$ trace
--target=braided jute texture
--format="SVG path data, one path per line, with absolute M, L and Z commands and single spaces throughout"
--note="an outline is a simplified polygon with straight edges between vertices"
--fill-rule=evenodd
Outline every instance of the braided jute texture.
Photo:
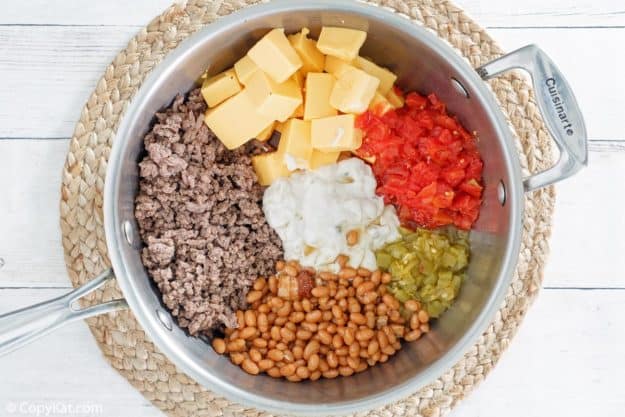
M 129 102 L 150 70 L 184 39 L 219 17 L 256 2 L 239 0 L 190 0 L 184 4 L 173 5 L 138 33 L 106 69 L 85 106 L 75 129 L 64 169 L 61 193 L 61 224 L 66 262 L 70 278 L 75 286 L 81 285 L 109 266 L 103 226 L 102 202 L 107 160 L 117 126 Z M 358 414 L 362 416 L 418 416 L 431 417 L 445 415 L 488 374 L 510 342 L 541 284 L 543 267 L 547 256 L 552 212 L 555 198 L 553 188 L 526 195 L 523 236 L 519 263 L 504 302 L 489 327 L 463 358 L 436 381 L 403 400 L 379 409 Z M 106 359 L 151 402 L 170 416 L 267 416 L 267 414 L 235 404 L 206 390 L 181 372 L 158 351 L 128 310 L 88 319 L 88 323 Z M 476 68 L 500 55 L 502 51 L 484 31 L 455 6 L 445 0 L 374 0 L 369 3 L 386 8 L 430 29 L 449 43 Z M 489 82 L 516 135 L 519 157 L 524 171 L 536 172 L 552 165 L 551 142 L 545 130 L 530 87 L 524 78 L 512 73 Z M 87 304 L 110 300 L 123 296 L 116 284 L 112 283 L 86 299 Z

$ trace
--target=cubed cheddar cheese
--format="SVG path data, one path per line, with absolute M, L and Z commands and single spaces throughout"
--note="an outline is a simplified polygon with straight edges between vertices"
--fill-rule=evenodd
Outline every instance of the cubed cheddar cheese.
M 330 104 L 336 109 L 344 113 L 361 113 L 366 111 L 379 85 L 379 80 L 363 71 L 359 69 L 353 68 L 348 70 L 338 78 L 333 88 L 330 98 Z
M 304 108 L 304 120 L 310 120 L 318 118 L 337 115 L 337 110 L 330 105 L 330 96 L 336 80 L 332 74 L 313 72 L 309 72 L 306 81 Z
M 268 140 L 272 135 L 275 129 L 275 127 L 276 123 L 274 122 L 261 132 L 256 137 L 257 140 L 263 142 Z
M 203 97 L 209 107 L 212 108 L 241 91 L 242 88 L 233 69 L 230 69 L 207 79 L 202 83 L 201 92 Z
M 317 42 L 317 47 L 322 53 L 349 61 L 354 60 L 358 55 L 360 49 L 364 43 L 367 35 L 365 31 L 336 27 L 322 27 L 321 33 Z
M 311 133 L 311 122 L 293 118 L 288 120 L 288 122 L 284 125 L 277 152 L 283 156 L 283 160 L 289 171 L 308 168 L 312 154 Z
M 348 62 L 339 58 L 331 56 L 327 56 L 324 68 L 325 72 L 329 73 L 333 75 L 338 78 L 342 75 L 348 70 L 355 67 Z
M 250 77 L 257 71 L 261 70 L 259 68 L 249 56 L 246 55 L 234 64 L 234 69 L 238 79 L 240 83 L 246 86 Z
M 257 112 L 278 121 L 282 122 L 286 121 L 303 102 L 301 90 L 295 81 L 291 77 L 282 83 L 277 83 L 262 71 L 258 71 L 251 76 L 246 89 L 249 95 L 256 106 Z M 244 118 L 240 121 L 244 122 Z
M 367 59 L 359 56 L 354 61 L 354 65 L 359 68 L 371 75 L 379 79 L 380 83 L 378 89 L 382 95 L 386 95 L 392 88 L 394 84 L 397 79 L 396 75 L 387 69 L 382 67 Z
M 282 160 L 282 156 L 276 152 L 273 152 L 252 156 L 252 164 L 254 168 L 260 185 L 265 186 L 269 186 L 272 182 L 278 178 L 288 176 L 289 172 Z
M 313 170 L 323 166 L 332 164 L 336 162 L 339 158 L 340 152 L 322 152 L 318 150 L 313 150 L 312 155 L 310 161 L 310 169 Z
M 259 41 L 248 51 L 248 55 L 259 68 L 266 73 L 277 83 L 283 83 L 297 71 L 303 65 L 302 61 L 293 47 L 292 47 L 284 33 L 284 28 L 277 28 L 272 30 Z
M 335 152 L 356 150 L 362 145 L 362 132 L 355 127 L 355 116 L 351 114 L 335 116 L 311 120 L 311 140 L 313 148 L 322 152 Z
M 302 61 L 303 65 L 301 70 L 305 75 L 309 72 L 319 72 L 323 71 L 325 60 L 325 56 L 317 48 L 316 41 L 308 38 L 309 30 L 308 28 L 303 28 L 299 33 L 288 36 L 289 41 L 298 54 Z
M 400 108 L 404 106 L 404 99 L 401 95 L 396 92 L 394 88 L 392 88 L 386 95 L 386 97 L 390 103 L 395 109 Z
M 275 121 L 272 118 L 261 114 L 256 111 L 256 106 L 245 89 L 243 91 L 228 99 L 220 105 L 206 112 L 205 121 L 207 125 L 215 134 L 224 145 L 230 150 L 235 149 L 257 136 Z
M 369 110 L 370 110 L 375 114 L 381 116 L 385 114 L 389 111 L 396 108 L 391 104 L 387 98 L 380 93 L 380 91 L 377 91 L 374 96 L 374 97 L 369 106 Z

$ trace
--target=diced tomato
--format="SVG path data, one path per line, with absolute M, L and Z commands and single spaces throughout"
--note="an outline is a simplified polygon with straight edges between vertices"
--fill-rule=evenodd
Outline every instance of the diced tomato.
M 363 131 L 363 143 L 356 153 L 363 157 L 374 157 L 372 168 L 378 182 L 377 193 L 383 197 L 386 204 L 393 204 L 397 207 L 400 220 L 409 227 L 413 225 L 432 228 L 453 224 L 462 229 L 469 229 L 478 217 L 483 187 L 481 183 L 483 164 L 477 149 L 476 140 L 455 118 L 446 113 L 446 105 L 433 94 L 425 96 L 412 92 L 405 96 L 405 106 L 382 115 L 369 111 L 357 117 L 356 126 Z M 395 89 L 396 94 L 403 95 L 400 90 Z

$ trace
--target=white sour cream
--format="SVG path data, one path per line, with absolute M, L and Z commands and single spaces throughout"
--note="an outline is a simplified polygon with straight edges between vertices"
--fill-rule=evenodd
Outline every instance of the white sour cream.
M 289 177 L 277 179 L 265 191 L 263 201 L 263 210 L 269 225 L 273 227 L 281 238 L 287 260 L 297 260 L 300 264 L 322 270 L 338 271 L 338 266 L 335 262 L 338 255 L 344 254 L 350 257 L 349 265 L 353 267 L 361 266 L 373 270 L 377 268 L 374 252 L 385 244 L 399 238 L 398 228 L 399 221 L 393 206 L 384 206 L 382 198 L 375 195 L 376 181 L 370 167 L 358 158 L 350 158 L 335 164 L 325 166 L 313 171 L 296 172 Z M 352 230 L 359 230 L 359 242 L 353 246 L 347 245 L 346 234 Z

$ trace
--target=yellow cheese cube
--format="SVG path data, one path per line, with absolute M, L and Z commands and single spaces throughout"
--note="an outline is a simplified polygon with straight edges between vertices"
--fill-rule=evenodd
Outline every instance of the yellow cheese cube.
M 332 74 L 337 78 L 344 74 L 347 70 L 355 67 L 348 62 L 336 57 L 331 56 L 327 56 L 324 68 L 325 72 Z
M 346 71 L 336 82 L 333 88 L 330 98 L 330 104 L 335 108 L 344 113 L 361 113 L 366 111 L 379 85 L 379 80 L 363 71 L 359 69 L 354 68 Z
M 288 176 L 289 172 L 282 160 L 282 156 L 276 152 L 273 152 L 252 156 L 252 164 L 255 170 L 259 185 L 268 186 L 275 180 L 281 177 Z
M 313 170 L 323 166 L 335 163 L 339 159 L 340 152 L 322 152 L 317 150 L 313 150 L 312 155 L 310 161 L 310 169 Z
M 311 139 L 313 148 L 322 152 L 335 152 L 356 150 L 362 145 L 362 133 L 359 129 L 355 128 L 355 116 L 352 114 L 341 115 L 311 120 Z
M 220 103 L 238 93 L 242 88 L 238 81 L 234 69 L 230 69 L 219 74 L 209 78 L 204 81 L 201 88 L 201 92 L 204 99 L 210 108 L 214 107 Z
M 293 47 L 292 47 L 284 33 L 284 28 L 278 28 L 272 30 L 259 41 L 248 51 L 248 55 L 257 66 L 271 77 L 275 82 L 280 83 L 284 82 L 296 72 L 303 65 L 302 61 Z
M 282 132 L 277 152 L 283 156 L 283 161 L 289 170 L 308 168 L 310 159 L 312 155 L 311 134 L 311 123 L 307 121 L 303 121 L 298 119 L 290 119 L 285 125 Z
M 260 71 L 259 67 L 254 63 L 250 57 L 246 55 L 234 64 L 234 69 L 238 79 L 241 84 L 247 85 L 249 79 L 256 71 Z
M 231 150 L 237 148 L 243 144 L 256 137 L 275 121 L 271 118 L 260 114 L 256 111 L 256 106 L 245 89 L 243 91 L 228 99 L 220 105 L 206 112 L 205 121 L 207 125 L 227 148 Z
M 323 71 L 325 60 L 325 56 L 317 49 L 316 42 L 313 40 L 308 38 L 309 30 L 308 28 L 303 28 L 299 33 L 288 36 L 289 41 L 300 57 L 303 63 L 302 70 L 305 76 L 309 72 L 319 72 Z
M 263 142 L 269 139 L 272 135 L 275 129 L 274 128 L 276 123 L 275 122 L 269 125 L 269 126 L 256 136 L 256 140 Z
M 330 105 L 330 96 L 336 80 L 332 74 L 312 72 L 306 77 L 306 84 L 304 110 L 304 120 L 306 120 L 337 115 L 337 110 Z
M 249 95 L 256 106 L 257 112 L 261 114 L 282 122 L 289 118 L 303 101 L 301 90 L 293 79 L 289 79 L 282 83 L 276 83 L 267 75 L 263 71 L 258 71 L 252 75 L 248 81 L 247 90 Z
M 357 57 L 354 61 L 354 65 L 364 71 L 380 80 L 380 84 L 378 88 L 382 95 L 386 95 L 392 88 L 394 84 L 397 79 L 396 75 L 387 69 L 379 66 L 373 62 L 367 59 L 361 57 Z
M 322 27 L 322 29 L 317 43 L 317 47 L 322 53 L 336 57 L 348 61 L 355 59 L 367 36 L 366 32 L 352 29 L 335 27 Z
M 400 95 L 396 93 L 394 89 L 391 89 L 386 95 L 386 97 L 390 103 L 395 109 L 400 108 L 404 106 L 404 98 Z
M 395 108 L 389 101 L 386 97 L 381 94 L 379 90 L 375 94 L 375 95 L 369 106 L 369 110 L 370 110 L 375 114 L 382 116 L 389 111 Z

